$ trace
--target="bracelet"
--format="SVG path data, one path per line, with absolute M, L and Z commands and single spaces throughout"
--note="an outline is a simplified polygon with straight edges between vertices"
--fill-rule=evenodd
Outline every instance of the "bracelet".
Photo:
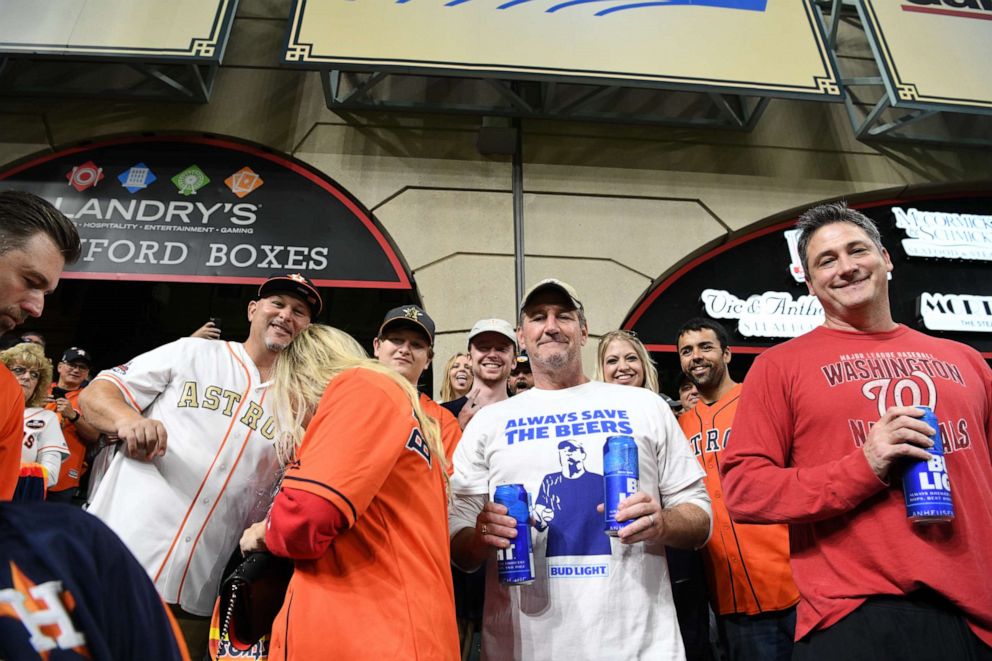
M 78 421 L 81 416 L 81 415 L 77 410 L 75 418 L 71 419 L 70 422 L 74 424 Z

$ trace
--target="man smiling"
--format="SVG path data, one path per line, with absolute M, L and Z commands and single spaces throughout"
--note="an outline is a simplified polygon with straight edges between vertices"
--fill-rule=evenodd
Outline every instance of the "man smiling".
M 876 226 L 868 217 L 840 202 L 811 208 L 799 218 L 799 253 L 809 291 L 824 306 L 823 326 L 762 352 L 749 371 L 720 469 L 725 503 L 735 521 L 790 524 L 790 562 L 800 595 L 793 660 L 992 659 L 992 574 L 987 570 L 992 537 L 992 372 L 977 350 L 947 339 L 930 337 L 894 321 L 890 307 L 888 275 L 894 267 Z M 901 488 L 908 461 L 922 461 L 944 467 L 953 489 L 954 520 L 936 524 L 911 522 Z M 944 458 L 938 463 L 927 450 L 936 440 L 919 406 L 932 408 L 941 429 Z
M 102 432 L 119 436 L 125 449 L 116 456 L 96 492 L 90 509 L 120 536 L 154 580 L 165 601 L 171 605 L 186 638 L 192 658 L 200 659 L 206 649 L 209 621 L 222 572 L 244 529 L 264 516 L 265 511 L 253 511 L 268 500 L 279 467 L 274 447 L 275 426 L 265 398 L 276 358 L 321 310 L 322 302 L 315 285 L 300 274 L 274 276 L 260 286 L 257 299 L 248 303 L 249 338 L 243 343 L 184 338 L 148 352 L 123 365 L 101 372 L 79 398 L 85 417 Z
M 508 395 L 507 385 L 511 370 L 515 362 L 517 345 L 514 327 L 504 319 L 480 319 L 469 332 L 468 346 L 471 359 L 474 379 L 472 390 L 466 396 L 441 405 L 457 417 L 459 423 L 463 429 L 475 414 L 484 406 L 507 399 Z
M 551 278 L 534 285 L 521 300 L 517 337 L 531 361 L 536 386 L 517 396 L 483 408 L 469 424 L 455 453 L 449 521 L 452 563 L 470 572 L 508 546 L 518 531 L 505 506 L 487 501 L 498 484 L 522 484 L 535 500 L 538 532 L 533 536 L 534 584 L 510 587 L 497 581 L 495 562 L 488 562 L 482 641 L 484 658 L 525 660 L 566 659 L 573 661 L 603 658 L 606 649 L 610 658 L 685 658 L 673 604 L 664 547 L 694 548 L 707 541 L 710 506 L 698 467 L 668 405 L 652 391 L 589 380 L 583 373 L 581 351 L 589 336 L 585 312 L 572 286 Z M 619 434 L 632 436 L 638 448 L 641 490 L 621 503 L 616 520 L 629 522 L 615 539 L 603 532 L 603 515 L 596 505 L 602 501 L 603 447 L 608 437 Z

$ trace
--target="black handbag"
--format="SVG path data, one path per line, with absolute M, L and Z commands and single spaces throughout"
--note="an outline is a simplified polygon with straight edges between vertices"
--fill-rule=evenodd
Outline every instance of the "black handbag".
M 252 552 L 222 582 L 220 591 L 221 637 L 226 636 L 232 646 L 239 650 L 247 650 L 265 636 L 270 634 L 273 622 L 283 603 L 289 582 L 293 572 L 293 561 L 265 552 Z

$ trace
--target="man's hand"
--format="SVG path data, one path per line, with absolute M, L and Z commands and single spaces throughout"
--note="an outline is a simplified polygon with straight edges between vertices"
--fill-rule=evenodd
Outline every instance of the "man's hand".
M 872 428 L 862 448 L 872 470 L 882 481 L 887 481 L 889 471 L 894 463 L 904 457 L 915 460 L 929 460 L 931 455 L 925 448 L 933 447 L 931 436 L 935 433 L 921 418 L 924 411 L 915 407 L 890 407 Z
M 221 334 L 221 329 L 216 326 L 212 321 L 208 321 L 202 326 L 191 334 L 191 337 L 193 337 L 214 340 L 218 339 Z
M 488 501 L 477 518 L 475 529 L 477 540 L 482 543 L 499 548 L 509 548 L 511 539 L 517 537 L 517 523 L 516 519 L 508 515 L 508 510 L 505 506 Z
M 265 540 L 267 525 L 266 519 L 252 525 L 244 531 L 239 543 L 240 549 L 243 555 L 257 551 L 267 551 Z
M 638 542 L 658 540 L 662 538 L 665 533 L 665 519 L 660 504 L 646 493 L 640 491 L 619 503 L 616 518 L 617 522 L 632 521 L 629 525 L 621 528 L 618 534 L 618 539 L 624 544 L 633 544 Z M 600 513 L 604 512 L 604 505 L 600 504 L 597 509 Z
M 457 420 L 460 427 L 464 430 L 468 423 L 474 416 L 482 406 L 478 401 L 479 393 L 478 388 L 470 392 L 467 396 L 467 400 L 459 413 Z
M 130 457 L 141 460 L 149 461 L 154 458 L 165 454 L 167 445 L 167 432 L 161 421 L 138 417 L 125 421 L 119 425 L 117 432 L 118 437 L 126 443 L 127 452 Z
M 65 421 L 70 423 L 75 422 L 76 414 L 75 410 L 67 398 L 61 397 L 54 400 L 56 407 L 56 411 Z

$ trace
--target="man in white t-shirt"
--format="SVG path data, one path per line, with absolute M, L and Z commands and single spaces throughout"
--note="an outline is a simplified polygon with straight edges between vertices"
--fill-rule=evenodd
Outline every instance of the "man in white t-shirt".
M 521 302 L 517 335 L 531 362 L 536 388 L 480 410 L 466 428 L 455 454 L 450 523 L 452 561 L 463 570 L 474 570 L 517 535 L 514 521 L 504 507 L 489 501 L 498 484 L 522 484 L 541 508 L 539 529 L 532 532 L 536 579 L 533 584 L 512 587 L 498 583 L 495 561 L 487 563 L 487 586 L 483 628 L 483 656 L 490 659 L 679 659 L 685 657 L 672 600 L 664 547 L 699 548 L 708 538 L 711 510 L 700 470 L 668 405 L 652 391 L 589 381 L 582 371 L 581 348 L 589 338 L 585 315 L 574 289 L 559 280 L 548 279 L 531 288 Z M 602 446 L 614 434 L 634 437 L 639 453 L 640 491 L 622 503 L 616 519 L 630 522 L 615 539 L 605 536 L 600 481 L 556 478 L 569 469 L 569 477 L 603 475 Z M 599 487 L 599 497 L 589 498 L 589 487 Z M 582 471 L 572 470 L 581 461 Z

